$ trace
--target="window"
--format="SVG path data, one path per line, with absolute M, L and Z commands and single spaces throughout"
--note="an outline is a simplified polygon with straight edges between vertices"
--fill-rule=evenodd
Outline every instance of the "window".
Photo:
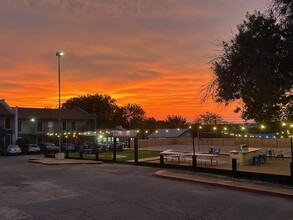
M 5 118 L 5 129 L 11 129 L 11 123 L 10 118 Z
M 22 122 L 20 120 L 18 123 L 18 132 L 22 132 Z
M 54 122 L 50 121 L 48 123 L 48 132 L 53 132 L 53 123 Z
M 37 132 L 43 132 L 43 123 L 41 122 L 37 122 Z
M 68 130 L 66 128 L 66 122 L 63 122 L 62 130 L 64 131 Z
M 50 121 L 48 123 L 48 128 L 53 128 L 53 123 L 54 122 Z
M 76 122 L 72 122 L 72 131 L 76 131 Z

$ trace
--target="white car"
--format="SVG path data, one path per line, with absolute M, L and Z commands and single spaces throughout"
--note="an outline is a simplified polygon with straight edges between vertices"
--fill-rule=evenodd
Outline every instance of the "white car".
M 5 155 L 20 155 L 22 152 L 21 148 L 17 145 L 9 145 L 3 149 L 2 154 Z
M 40 153 L 40 147 L 38 145 L 34 144 L 29 144 L 28 147 L 28 152 L 29 154 L 36 153 Z

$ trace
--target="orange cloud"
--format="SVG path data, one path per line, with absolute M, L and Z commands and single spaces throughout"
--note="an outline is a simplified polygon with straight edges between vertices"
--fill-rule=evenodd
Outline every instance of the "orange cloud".
M 212 77 L 209 61 L 217 55 L 215 43 L 226 38 L 228 32 L 235 30 L 235 26 L 243 20 L 247 11 L 252 11 L 265 6 L 265 0 L 259 1 L 248 0 L 231 2 L 227 0 L 211 2 L 207 1 L 153 0 L 148 1 L 142 0 L 133 1 L 121 0 L 108 1 L 88 0 L 81 1 L 71 0 L 54 1 L 46 0 L 39 1 L 29 0 L 2 0 L 0 4 L 1 47 L 0 62 L 0 94 L 11 106 L 42 107 L 46 106 L 57 107 L 58 100 L 57 60 L 55 53 L 59 50 L 64 50 L 66 55 L 61 61 L 61 94 L 62 102 L 69 98 L 86 94 L 105 93 L 111 95 L 121 105 L 131 102 L 139 104 L 143 107 L 148 116 L 162 119 L 171 114 L 177 114 L 187 117 L 191 122 L 197 116 L 208 111 L 217 112 L 230 121 L 240 121 L 239 115 L 233 113 L 233 107 L 226 108 L 216 105 L 211 99 L 204 103 L 199 102 L 199 93 L 202 88 Z

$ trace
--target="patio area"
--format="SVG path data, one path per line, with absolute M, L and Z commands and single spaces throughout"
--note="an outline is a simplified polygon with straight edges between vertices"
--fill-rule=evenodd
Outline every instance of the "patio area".
M 288 157 L 289 154 L 288 149 L 283 149 L 279 148 L 274 150 L 276 152 L 280 152 L 284 153 L 285 158 L 267 158 L 266 162 L 258 165 L 248 164 L 250 165 L 237 165 L 237 170 L 242 171 L 258 173 L 274 174 L 281 175 L 290 175 L 290 167 L 291 157 Z M 230 156 L 228 152 L 232 150 L 236 147 L 224 147 L 220 146 L 221 152 L 217 158 L 216 156 L 217 163 L 213 163 L 212 167 L 210 163 L 203 163 L 199 160 L 197 160 L 197 166 L 200 167 L 228 170 L 232 170 L 232 165 Z M 148 147 L 143 150 L 159 150 L 157 151 L 175 150 L 179 152 L 192 152 L 192 146 L 188 145 L 171 145 L 167 146 L 156 146 L 153 148 Z M 186 160 L 183 156 L 182 159 L 177 159 L 176 156 L 173 160 L 171 159 L 164 160 L 164 164 L 170 164 L 186 166 L 192 166 L 192 163 L 190 159 Z M 196 146 L 195 152 L 196 154 L 201 153 L 207 153 L 209 146 L 200 146 L 201 151 L 198 151 Z M 144 162 L 156 163 L 160 163 L 160 158 L 159 157 L 155 158 L 151 158 L 150 160 L 144 159 Z M 262 148 L 260 151 L 261 154 L 266 154 L 270 148 Z

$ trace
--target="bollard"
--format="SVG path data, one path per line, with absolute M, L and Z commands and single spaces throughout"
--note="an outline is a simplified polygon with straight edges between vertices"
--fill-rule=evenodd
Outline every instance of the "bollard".
M 81 152 L 79 152 L 80 159 L 83 159 L 83 153 Z
M 99 152 L 97 151 L 95 155 L 95 160 L 99 160 Z
M 198 156 L 194 155 L 192 157 L 192 171 L 195 172 L 197 167 L 197 159 L 196 161 L 197 157 Z
M 69 152 L 66 150 L 65 158 L 68 159 L 69 157 Z
M 160 155 L 160 165 L 163 166 L 164 166 L 164 155 Z

